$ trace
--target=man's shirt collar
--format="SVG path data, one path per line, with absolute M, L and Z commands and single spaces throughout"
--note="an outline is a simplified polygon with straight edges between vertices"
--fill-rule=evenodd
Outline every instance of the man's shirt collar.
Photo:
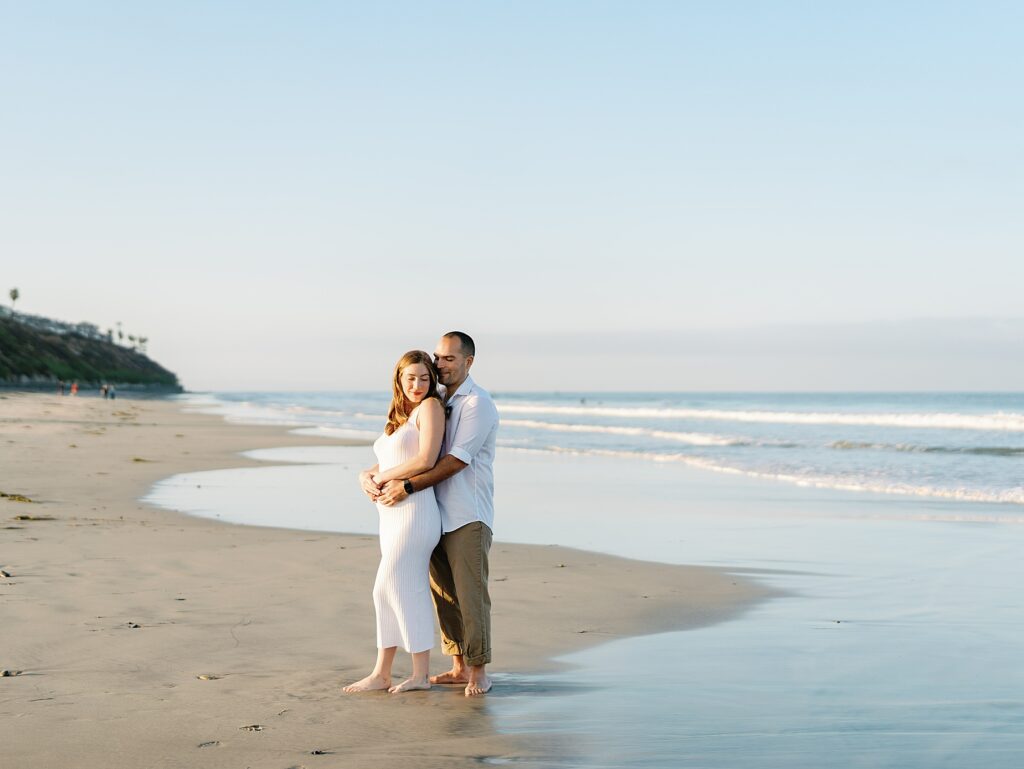
M 450 401 L 459 395 L 465 396 L 471 393 L 474 386 L 474 383 L 471 376 L 467 375 L 467 377 L 457 390 L 447 399 Z

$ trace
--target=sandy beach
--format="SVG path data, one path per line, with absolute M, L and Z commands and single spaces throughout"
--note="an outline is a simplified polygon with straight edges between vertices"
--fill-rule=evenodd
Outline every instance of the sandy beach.
M 138 501 L 156 481 L 181 472 L 260 465 L 237 452 L 257 448 L 345 444 L 288 433 L 285 428 L 228 424 L 219 416 L 184 412 L 178 402 L 5 393 L 0 398 L 0 550 L 3 643 L 0 666 L 11 674 L 0 679 L 0 741 L 6 766 L 19 767 L 410 767 L 468 766 L 507 758 L 536 759 L 573 748 L 556 736 L 539 739 L 501 734 L 494 729 L 488 702 L 517 690 L 516 674 L 551 670 L 552 657 L 616 638 L 707 625 L 735 616 L 766 594 L 766 589 L 721 569 L 647 563 L 563 548 L 496 543 L 492 555 L 496 688 L 490 697 L 471 701 L 451 687 L 404 695 L 343 695 L 340 686 L 365 674 L 373 656 L 373 613 L 369 593 L 379 554 L 375 537 L 231 525 L 150 507 Z M 446 661 L 437 649 L 431 666 L 442 671 Z M 401 654 L 395 673 L 405 673 L 409 659 Z

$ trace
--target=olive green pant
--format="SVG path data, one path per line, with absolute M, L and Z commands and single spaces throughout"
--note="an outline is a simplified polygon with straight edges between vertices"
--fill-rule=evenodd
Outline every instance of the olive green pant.
M 472 666 L 491 663 L 490 600 L 487 583 L 489 570 L 488 555 L 492 540 L 491 530 L 482 522 L 476 521 L 443 535 L 432 553 L 430 564 L 431 590 L 441 632 L 443 653 L 450 656 L 457 655 L 464 657 L 465 664 Z

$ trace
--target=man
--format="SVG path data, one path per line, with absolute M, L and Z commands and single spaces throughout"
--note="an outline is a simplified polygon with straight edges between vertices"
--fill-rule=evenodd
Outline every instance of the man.
M 434 360 L 441 384 L 445 386 L 446 429 L 440 459 L 430 471 L 406 480 L 392 480 L 379 489 L 365 472 L 360 478 L 363 489 L 372 498 L 388 507 L 419 491 L 434 487 L 442 518 L 442 536 L 433 553 L 430 566 L 431 589 L 442 635 L 444 653 L 453 658 L 452 670 L 430 678 L 431 683 L 465 684 L 465 696 L 486 695 L 493 684 L 486 673 L 486 665 L 491 662 L 490 601 L 487 584 L 493 525 L 493 467 L 498 419 L 497 409 L 488 393 L 468 376 L 475 357 L 475 345 L 471 337 L 460 331 L 445 333 L 435 349 Z

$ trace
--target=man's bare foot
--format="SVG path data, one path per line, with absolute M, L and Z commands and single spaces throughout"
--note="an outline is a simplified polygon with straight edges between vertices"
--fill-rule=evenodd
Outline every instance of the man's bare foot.
M 431 688 L 431 683 L 426 677 L 420 678 L 413 678 L 411 677 L 398 684 L 389 688 L 388 691 L 393 694 L 401 693 L 406 691 L 427 690 Z
M 465 696 L 470 697 L 483 695 L 490 691 L 492 687 L 492 682 L 486 674 L 482 673 L 469 681 L 465 689 Z
M 450 671 L 430 677 L 430 683 L 435 684 L 465 684 L 469 683 L 469 676 L 467 671 L 463 670 L 452 669 Z
M 391 681 L 390 677 L 379 676 L 372 673 L 365 678 L 343 687 L 343 691 L 347 693 L 351 693 L 381 690 L 385 690 L 391 688 Z

